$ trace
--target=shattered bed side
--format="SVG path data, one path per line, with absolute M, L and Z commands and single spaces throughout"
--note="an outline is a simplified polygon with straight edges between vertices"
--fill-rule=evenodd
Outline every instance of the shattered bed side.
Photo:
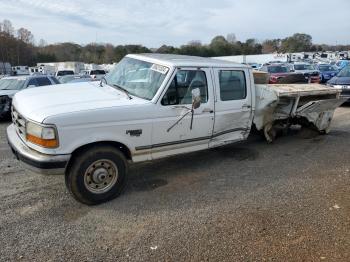
M 267 141 L 272 142 L 276 136 L 277 131 L 287 129 L 292 125 L 299 125 L 315 129 L 321 133 L 328 133 L 330 128 L 331 123 L 335 109 L 345 102 L 344 98 L 340 98 L 340 90 L 335 89 L 316 84 L 287 84 L 285 85 L 256 85 L 256 103 L 255 114 L 253 122 L 258 130 L 262 130 Z

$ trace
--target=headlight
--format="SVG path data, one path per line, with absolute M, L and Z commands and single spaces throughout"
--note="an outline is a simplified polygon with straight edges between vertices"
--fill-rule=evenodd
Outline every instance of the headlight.
M 58 139 L 57 135 L 56 128 L 52 126 L 44 126 L 31 122 L 27 122 L 26 127 L 26 140 L 34 144 L 47 148 L 54 148 L 58 147 Z

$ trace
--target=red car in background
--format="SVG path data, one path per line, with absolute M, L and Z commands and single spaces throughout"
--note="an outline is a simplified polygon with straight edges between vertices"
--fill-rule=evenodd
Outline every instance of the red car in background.
M 267 72 L 269 75 L 269 84 L 277 84 L 281 78 L 291 75 L 291 71 L 289 66 L 282 64 L 272 64 L 268 65 L 264 65 L 263 67 L 261 67 L 260 71 Z

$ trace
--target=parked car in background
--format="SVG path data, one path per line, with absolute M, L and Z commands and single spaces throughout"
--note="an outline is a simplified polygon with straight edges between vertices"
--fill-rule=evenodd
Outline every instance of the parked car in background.
M 63 84 L 73 82 L 71 81 L 78 80 L 82 80 L 77 82 L 85 82 L 92 81 L 91 77 L 87 75 L 66 75 L 64 76 L 63 76 L 59 78 L 59 82 Z
M 0 80 L 0 119 L 2 119 L 10 116 L 11 105 L 13 96 L 18 92 L 24 89 L 29 88 L 41 86 L 52 85 L 59 84 L 59 81 L 54 77 L 50 76 L 38 75 L 33 76 L 17 76 L 5 77 Z
M 333 87 L 337 88 L 342 89 L 342 91 L 341 96 L 350 98 L 350 65 L 341 70 L 337 75 L 327 82 L 327 85 Z
M 320 82 L 323 83 L 327 82 L 329 80 L 338 74 L 339 70 L 334 66 L 330 64 L 319 64 L 315 67 L 320 73 Z
M 13 66 L 12 69 L 12 74 L 17 76 L 24 75 L 29 75 L 30 73 L 29 71 L 29 67 L 27 66 Z
M 306 63 L 293 63 L 295 64 L 291 64 L 291 71 L 294 72 L 298 73 L 302 73 L 305 77 L 311 83 L 320 83 L 321 79 L 320 76 L 320 72 L 316 69 L 315 69 L 314 65 Z
M 58 70 L 55 74 L 56 77 L 61 77 L 67 75 L 73 75 L 75 74 L 73 70 L 69 70 L 63 69 L 65 70 Z
M 93 79 L 89 77 L 90 78 L 80 78 L 74 79 L 68 82 L 69 83 L 77 83 L 88 82 L 99 81 L 95 79 Z
M 253 69 L 259 70 L 262 66 L 262 64 L 254 63 L 248 63 L 247 65 L 251 66 Z
M 336 65 L 338 68 L 340 70 L 350 65 L 350 61 L 348 60 L 339 60 L 336 64 Z
M 265 65 L 261 67 L 260 71 L 267 72 L 269 75 L 269 83 L 272 84 L 277 84 L 281 78 L 283 78 L 291 74 L 290 69 L 288 66 L 281 64 L 272 64 L 270 65 Z
M 103 76 L 107 75 L 105 70 L 97 69 L 95 70 L 88 70 L 84 71 L 84 73 L 82 74 L 90 76 L 91 78 L 99 80 L 103 78 Z

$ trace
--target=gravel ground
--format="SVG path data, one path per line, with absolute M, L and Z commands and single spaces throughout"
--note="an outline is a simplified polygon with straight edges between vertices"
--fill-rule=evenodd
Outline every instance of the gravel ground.
M 5 138 L 6 123 L 0 123 L 0 261 L 22 260 L 51 261 L 75 260 L 80 261 L 180 261 L 186 260 L 243 261 L 262 261 L 266 260 L 287 261 L 350 261 L 350 107 L 343 107 L 337 110 L 331 133 L 326 136 L 312 136 L 306 132 L 293 132 L 278 139 L 271 145 L 256 137 L 251 138 L 248 142 L 217 149 L 169 158 L 151 163 L 139 164 L 131 168 L 129 183 L 123 195 L 111 202 L 93 207 L 81 205 L 72 199 L 65 188 L 63 176 L 43 176 L 26 172 L 12 156 Z

